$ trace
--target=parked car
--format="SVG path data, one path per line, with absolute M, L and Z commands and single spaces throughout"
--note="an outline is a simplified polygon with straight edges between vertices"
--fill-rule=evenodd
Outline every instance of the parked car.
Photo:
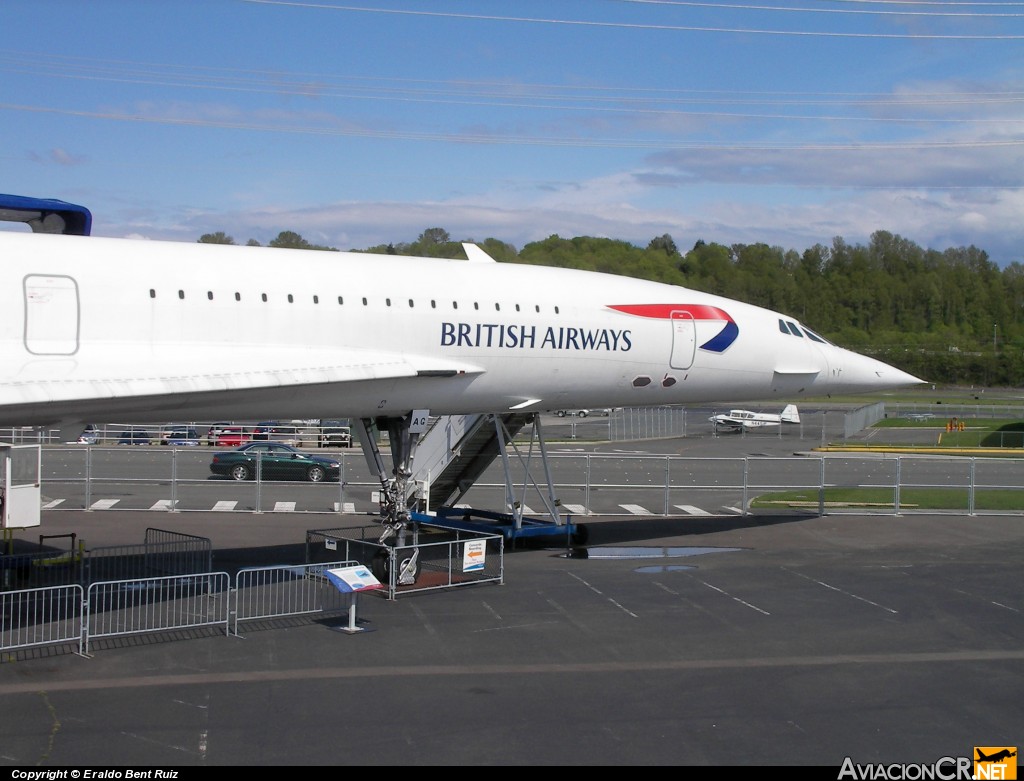
M 200 438 L 197 431 L 194 427 L 186 425 L 171 425 L 164 428 L 160 435 L 160 444 L 165 446 L 169 445 L 178 446 L 198 446 L 200 443 Z
M 151 441 L 150 435 L 147 431 L 138 429 L 130 429 L 122 432 L 118 439 L 118 445 L 148 445 Z
M 218 422 L 212 424 L 209 428 L 206 435 L 206 442 L 207 446 L 213 446 L 218 444 L 217 438 L 227 429 L 234 425 L 230 422 Z
M 329 420 L 320 422 L 318 443 L 321 448 L 334 447 L 343 447 L 347 448 L 352 446 L 351 428 L 338 421 Z
M 281 425 L 274 422 L 265 422 L 256 425 L 250 438 L 254 441 L 273 441 L 297 447 L 302 444 L 302 430 L 294 425 Z
M 98 432 L 94 424 L 88 424 L 75 442 L 78 444 L 97 444 L 98 440 Z
M 215 437 L 214 444 L 218 447 L 238 447 L 250 441 L 251 435 L 243 426 L 225 425 L 219 431 Z
M 261 480 L 301 480 L 316 482 L 339 479 L 341 464 L 338 459 L 304 453 L 293 447 L 279 442 L 263 441 L 253 441 L 233 450 L 215 453 L 210 464 L 210 470 L 215 475 L 226 476 L 239 481 L 255 479 L 258 471 Z

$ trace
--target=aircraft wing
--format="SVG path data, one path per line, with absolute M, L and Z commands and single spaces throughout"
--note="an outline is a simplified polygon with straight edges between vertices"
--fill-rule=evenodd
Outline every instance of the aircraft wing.
M 725 416 L 716 416 L 711 418 L 711 420 L 716 426 L 733 429 L 739 429 L 743 427 L 742 423 Z
M 305 387 L 346 384 L 366 381 L 424 377 L 441 377 L 483 373 L 479 366 L 421 355 L 342 348 L 304 348 L 253 345 L 251 349 L 234 346 L 230 348 L 163 344 L 139 353 L 128 354 L 119 346 L 94 347 L 61 361 L 24 359 L 24 354 L 7 366 L 21 366 L 0 381 L 0 407 L 18 410 L 46 404 L 124 400 L 128 409 L 132 400 L 184 395 L 194 397 L 209 394 L 229 394 L 241 400 L 258 393 L 264 397 L 268 391 L 291 395 Z

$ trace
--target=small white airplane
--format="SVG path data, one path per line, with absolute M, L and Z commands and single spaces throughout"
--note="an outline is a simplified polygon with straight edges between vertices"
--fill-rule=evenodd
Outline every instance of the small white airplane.
M 733 409 L 728 412 L 711 416 L 709 420 L 714 424 L 716 429 L 721 428 L 737 431 L 780 425 L 784 423 L 799 423 L 800 419 L 797 406 L 789 403 L 783 410 L 781 414 L 764 413 L 738 409 Z
M 432 415 L 535 413 L 558 410 L 670 405 L 878 391 L 922 383 L 918 377 L 832 344 L 787 315 L 717 296 L 652 281 L 577 270 L 496 262 L 474 244 L 464 244 L 467 260 L 91 237 L 89 210 L 57 201 L 0 195 L 0 219 L 25 221 L 34 230 L 0 231 L 0 426 L 43 425 L 80 430 L 86 422 L 113 418 L 158 424 L 168 420 L 346 418 L 389 431 L 395 478 L 388 477 L 372 437 L 361 437 L 365 456 L 384 482 L 407 479 L 416 422 Z M 399 499 L 382 509 L 382 523 L 399 529 L 408 518 Z

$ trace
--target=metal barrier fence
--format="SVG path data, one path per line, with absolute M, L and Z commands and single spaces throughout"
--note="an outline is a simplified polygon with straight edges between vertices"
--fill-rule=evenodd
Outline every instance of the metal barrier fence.
M 856 475 L 873 474 L 862 486 L 889 489 L 892 498 L 902 489 L 916 487 L 900 481 L 907 470 L 886 472 L 884 476 L 874 476 L 878 462 L 900 462 L 917 474 L 928 464 L 933 471 L 947 470 L 950 477 L 932 482 L 961 490 L 965 497 L 983 491 L 1020 489 L 1024 454 L 991 449 L 998 458 L 877 453 L 834 453 L 779 457 L 765 456 L 709 457 L 580 453 L 553 453 L 548 456 L 556 495 L 570 515 L 630 515 L 619 502 L 640 504 L 656 515 L 674 515 L 681 505 L 694 506 L 713 513 L 725 506 L 728 512 L 749 512 L 751 497 L 791 483 L 793 474 L 802 475 L 800 488 L 824 490 L 836 486 L 856 487 Z M 345 454 L 345 481 L 340 485 L 297 483 L 254 484 L 190 479 L 164 480 L 155 490 L 153 478 L 109 478 L 88 485 L 88 494 L 117 493 L 121 508 L 174 512 L 191 511 L 271 512 L 261 502 L 219 501 L 225 494 L 235 499 L 263 491 L 279 499 L 300 500 L 274 502 L 284 512 L 329 515 L 377 515 L 379 480 L 368 471 L 359 454 Z M 494 462 L 459 502 L 478 508 L 506 509 L 505 476 L 500 462 Z M 37 575 L 48 569 L 54 578 L 64 569 L 69 575 L 65 580 L 19 581 L 15 586 L 46 585 L 56 582 L 77 582 L 73 577 L 76 557 L 70 553 L 62 559 L 52 555 L 36 566 Z M 45 480 L 46 500 L 65 490 L 77 491 L 83 477 Z M 148 571 L 92 574 L 90 581 L 173 573 Z M 55 509 L 107 509 L 113 505 L 95 495 L 90 506 L 64 501 Z M 511 463 L 513 484 L 526 485 L 520 464 Z M 177 497 L 173 508 L 157 498 L 166 490 Z M 149 453 L 134 470 L 152 469 L 153 461 Z M 935 447 L 934 432 L 924 432 L 929 436 L 917 447 Z M 156 561 L 160 543 L 149 544 L 149 560 Z M 985 504 L 965 501 L 960 504 L 985 510 Z M 1024 513 L 1024 501 L 1006 510 Z M 616 502 L 609 502 L 612 491 L 624 496 Z M 772 477 L 761 477 L 770 464 Z M 914 511 L 903 503 L 898 511 Z M 0 556 L 0 574 L 5 564 Z
M 201 574 L 184 577 L 175 576 L 92 583 L 87 590 L 85 630 L 85 650 L 88 654 L 90 641 L 95 639 L 217 625 L 222 625 L 227 635 L 229 612 L 229 577 L 226 572 Z
M 1024 514 L 1024 458 L 1010 457 L 992 458 L 891 455 L 831 454 L 827 456 L 702 458 L 676 456 L 584 454 L 549 457 L 553 463 L 560 463 L 556 488 L 563 511 L 575 516 L 662 515 L 735 513 L 743 515 L 767 511 L 773 506 L 770 494 L 799 491 L 809 494 L 809 499 L 784 498 L 774 505 L 780 508 L 810 506 L 824 514 L 842 512 L 883 512 L 898 513 L 947 510 L 971 513 Z M 487 474 L 468 491 L 463 500 L 472 507 L 498 507 L 504 503 L 504 483 L 487 481 Z M 907 492 L 917 494 L 923 488 L 950 498 L 948 505 L 922 507 L 907 498 Z M 827 501 L 827 496 L 839 492 L 855 495 L 843 501 Z M 628 498 L 628 504 L 611 504 L 608 498 L 612 493 Z
M 8 651 L 53 644 L 75 644 L 82 654 L 85 640 L 83 618 L 84 603 L 83 589 L 79 584 L 47 588 L 29 589 L 0 593 L 0 649 Z
M 306 535 L 307 560 L 316 561 L 324 557 L 340 554 L 369 568 L 385 587 L 384 594 L 390 600 L 413 593 L 487 583 L 502 584 L 504 572 L 504 538 L 500 535 L 434 527 L 425 527 L 413 544 L 388 545 L 378 542 L 381 526 L 375 525 L 357 528 L 309 530 Z M 402 582 L 401 573 L 415 553 L 418 573 L 414 583 Z
M 210 571 L 212 567 L 212 545 L 209 539 L 151 527 L 146 529 L 143 544 L 89 548 L 75 535 L 56 535 L 71 540 L 68 550 L 40 550 L 0 556 L 0 589 L 25 588 L 78 584 L 85 586 L 95 582 L 149 578 L 164 575 L 184 575 Z M 40 548 L 55 536 L 40 535 Z
M 273 566 L 246 568 L 239 571 L 235 578 L 232 632 L 237 635 L 240 622 L 317 613 L 326 613 L 347 608 L 350 597 L 342 594 L 327 581 L 325 570 L 358 565 L 353 559 L 295 566 Z
M 141 545 L 115 546 L 106 546 L 88 550 L 83 561 L 85 583 L 104 581 L 147 578 L 168 575 L 185 575 L 201 572 L 209 572 L 212 568 L 212 544 L 210 539 L 151 527 L 146 529 L 144 541 Z
M 466 545 L 495 544 L 492 536 L 458 532 L 441 534 L 451 538 L 421 545 L 420 575 L 415 586 L 399 583 L 397 562 L 412 555 L 412 546 L 389 548 L 366 540 L 346 539 L 328 532 L 307 533 L 308 550 L 329 549 L 327 540 L 344 541 L 346 549 L 361 550 L 368 561 L 361 562 L 355 557 L 302 564 L 243 568 L 236 573 L 233 585 L 227 571 L 94 582 L 86 587 L 77 584 L 0 592 L 0 651 L 14 651 L 42 645 L 75 644 L 79 653 L 89 653 L 93 641 L 143 634 L 214 627 L 236 637 L 243 622 L 316 614 L 328 615 L 353 610 L 355 595 L 342 593 L 327 579 L 327 570 L 380 562 L 382 550 L 391 563 L 385 565 L 385 595 L 393 600 L 397 595 L 477 583 L 503 581 L 503 548 L 498 534 L 497 556 L 485 565 L 483 556 L 474 556 L 472 569 L 466 569 Z

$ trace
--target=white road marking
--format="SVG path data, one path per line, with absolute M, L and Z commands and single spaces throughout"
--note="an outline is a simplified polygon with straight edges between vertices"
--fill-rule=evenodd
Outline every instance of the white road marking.
M 735 601 L 744 606 L 752 609 L 764 615 L 772 615 L 767 611 L 762 609 L 740 598 L 730 594 L 724 590 L 705 581 L 700 581 L 706 586 Z
M 274 507 L 273 512 L 294 512 L 296 504 L 296 502 L 276 502 Z
M 217 501 L 212 509 L 214 511 L 232 511 L 237 506 L 238 502 L 236 501 L 231 501 L 225 500 L 223 501 Z
M 53 500 L 43 505 L 41 509 L 45 510 L 52 509 L 56 507 L 65 501 L 64 499 L 56 499 L 58 500 Z
M 633 514 L 642 515 L 653 515 L 650 511 L 640 505 L 632 504 L 620 504 L 619 506 L 624 509 Z
M 675 505 L 675 507 L 690 515 L 706 516 L 712 514 L 698 507 L 690 505 Z
M 334 511 L 343 513 L 344 514 L 356 514 L 355 503 L 353 502 L 346 502 L 342 504 L 338 503 L 334 503 Z
M 164 500 L 159 500 L 155 503 L 148 509 L 152 510 L 168 510 L 172 509 L 174 504 L 173 500 L 163 499 Z
M 119 499 L 104 499 L 94 502 L 89 509 L 96 510 L 103 510 L 110 509 L 120 501 Z
M 563 509 L 572 514 L 579 515 L 586 515 L 587 513 L 586 509 L 583 505 L 577 504 L 564 504 L 561 505 Z

